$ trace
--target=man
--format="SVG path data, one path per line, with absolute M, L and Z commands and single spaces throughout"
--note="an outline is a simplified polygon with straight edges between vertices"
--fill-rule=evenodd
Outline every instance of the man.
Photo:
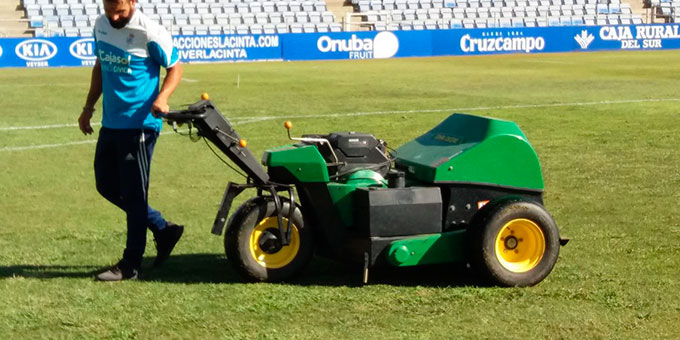
M 97 189 L 102 196 L 126 212 L 127 220 L 127 240 L 122 259 L 111 268 L 97 275 L 95 279 L 105 281 L 117 281 L 137 278 L 146 244 L 146 228 L 152 229 L 156 243 L 157 255 L 154 266 L 159 265 L 167 259 L 183 232 L 184 227 L 165 220 L 160 213 L 148 205 L 148 192 L 149 168 L 155 143 L 161 129 L 162 120 L 156 116 L 169 111 L 168 100 L 181 81 L 182 69 L 170 35 L 166 30 L 135 9 L 136 0 L 103 0 L 105 14 L 97 19 L 94 28 L 96 64 L 93 68 L 88 96 L 79 119 L 80 130 L 85 134 L 92 134 L 93 130 L 90 124 L 99 97 L 103 94 L 103 107 L 102 124 L 95 153 L 94 168 Z M 168 71 L 159 93 L 159 78 L 161 65 Z

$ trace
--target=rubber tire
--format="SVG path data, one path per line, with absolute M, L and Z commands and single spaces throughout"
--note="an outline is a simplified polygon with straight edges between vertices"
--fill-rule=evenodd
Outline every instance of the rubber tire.
M 559 240 L 559 231 L 553 218 L 541 205 L 533 202 L 517 200 L 509 200 L 489 207 L 474 225 L 471 254 L 472 264 L 480 275 L 494 285 L 505 286 L 515 286 L 519 287 L 536 285 L 544 279 L 552 270 L 558 258 L 560 245 Z M 503 267 L 497 258 L 495 248 L 496 237 L 505 224 L 510 221 L 519 218 L 528 219 L 537 224 L 543 233 L 545 240 L 545 251 L 542 258 L 535 267 L 526 272 L 520 273 L 513 272 Z
M 253 230 L 263 219 L 272 216 L 276 216 L 275 209 L 275 203 L 271 197 L 257 197 L 243 203 L 232 216 L 228 223 L 224 241 L 226 255 L 233 268 L 246 280 L 254 282 L 278 282 L 286 280 L 301 272 L 309 263 L 313 255 L 313 238 L 310 228 L 304 226 L 303 219 L 300 209 L 296 206 L 293 216 L 293 222 L 297 228 L 300 238 L 300 247 L 296 256 L 290 263 L 283 267 L 274 269 L 265 268 L 255 261 L 250 251 L 250 237 Z M 284 217 L 288 215 L 290 206 L 289 202 L 282 198 L 282 213 Z

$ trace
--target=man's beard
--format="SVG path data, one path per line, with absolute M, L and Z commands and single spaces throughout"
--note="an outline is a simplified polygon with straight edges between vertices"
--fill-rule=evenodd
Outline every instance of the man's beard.
M 119 18 L 119 20 L 115 21 L 114 21 L 107 17 L 108 20 L 111 26 L 117 29 L 120 29 L 126 26 L 129 22 L 132 16 L 131 14 L 130 17 L 126 18 Z

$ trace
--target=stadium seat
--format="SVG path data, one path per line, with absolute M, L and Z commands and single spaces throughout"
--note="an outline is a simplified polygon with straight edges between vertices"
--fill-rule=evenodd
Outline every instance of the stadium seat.
M 627 3 L 622 3 L 620 7 L 621 7 L 621 13 L 624 14 L 632 14 L 632 10 L 631 5 Z
M 206 14 L 211 13 L 210 9 L 210 5 L 206 3 L 197 3 L 196 6 L 196 13 L 201 14 Z
M 322 13 L 322 22 L 325 23 L 331 23 L 334 21 L 334 17 L 332 12 L 326 11 Z
M 180 27 L 188 25 L 188 16 L 184 14 L 176 14 L 174 15 L 175 21 L 175 25 L 180 26 Z M 183 32 L 181 32 L 182 35 L 186 34 Z
M 74 21 L 74 17 L 69 15 L 64 15 L 66 16 L 61 16 L 59 20 L 59 26 L 62 28 L 71 28 L 75 27 Z
M 599 4 L 596 6 L 597 14 L 608 14 L 609 12 L 609 10 L 608 5 L 604 4 Z
M 201 15 L 193 13 L 195 14 L 189 14 L 188 17 L 188 24 L 194 26 L 201 25 L 202 23 Z
M 269 23 L 269 14 L 267 13 L 261 12 L 263 13 L 256 13 L 255 16 L 255 23 L 261 25 Z
M 263 25 L 263 34 L 276 34 L 276 25 L 274 24 L 267 24 Z
M 243 21 L 241 15 L 237 14 L 230 14 L 229 17 L 229 25 L 230 25 L 234 26 L 243 24 Z
M 93 36 L 93 32 L 92 27 L 88 27 L 84 28 L 79 28 L 78 34 L 82 37 L 91 37 Z
M 409 31 L 413 29 L 411 22 L 406 21 L 402 21 L 404 22 L 399 23 L 399 29 L 403 31 Z
M 293 23 L 289 25 L 290 31 L 292 33 L 303 33 L 303 28 L 301 23 Z
M 295 22 L 298 23 L 305 24 L 303 23 L 308 23 L 309 21 L 308 13 L 306 12 L 302 12 L 302 11 L 300 12 L 295 12 Z
M 259 24 L 255 24 L 250 26 L 250 34 L 263 34 L 264 31 L 263 26 L 264 25 Z
M 281 23 L 276 25 L 276 32 L 280 34 L 283 33 L 289 33 L 289 27 L 285 23 Z
M 209 30 L 207 26 L 200 25 L 202 26 L 196 26 L 195 29 L 195 34 L 198 35 L 208 35 Z
M 235 5 L 237 14 L 238 13 L 244 14 L 246 13 L 250 13 L 250 9 L 247 3 L 238 3 L 236 4 Z
M 216 24 L 216 17 L 214 14 L 210 13 L 205 13 L 207 14 L 200 14 L 202 23 L 205 25 L 212 25 Z
M 248 4 L 249 8 L 249 11 L 252 13 L 260 13 L 264 12 L 263 8 L 262 3 L 258 2 L 252 2 Z
M 281 13 L 289 11 L 289 9 L 288 2 L 287 2 L 280 1 L 275 4 L 275 11 Z
M 253 13 L 242 13 L 241 15 L 242 21 L 244 25 L 251 25 L 255 24 L 255 14 Z
M 237 13 L 236 5 L 234 4 L 224 4 L 222 7 L 223 12 L 226 14 L 233 14 Z
M 321 23 L 322 21 L 322 13 L 318 12 L 311 12 L 308 14 L 309 18 L 309 22 L 314 24 Z
M 269 22 L 273 24 L 279 24 L 284 22 L 283 19 L 282 14 L 278 12 L 268 13 Z
M 209 4 L 209 13 L 215 14 L 216 15 L 224 13 L 223 6 L 220 4 Z
M 314 10 L 318 12 L 323 12 L 327 11 L 327 7 L 325 2 L 323 1 L 316 1 L 314 4 Z
M 65 36 L 70 37 L 75 37 L 79 36 L 79 29 L 75 27 L 68 27 L 70 28 L 65 28 L 64 31 Z
M 182 26 L 184 27 L 180 27 L 180 34 L 183 35 L 195 35 L 195 31 L 193 27 L 189 26 Z
M 276 8 L 274 3 L 272 2 L 266 2 L 262 4 L 263 6 L 263 12 L 268 13 L 272 13 L 276 11 Z M 275 32 L 275 27 L 271 27 L 271 31 L 274 32 Z M 270 33 L 268 34 L 272 34 L 274 33 Z
M 297 1 L 290 1 L 288 5 L 290 9 L 290 11 L 294 12 L 298 12 L 302 11 L 301 3 Z M 302 33 L 300 32 L 292 32 L 292 30 L 291 28 L 291 33 Z M 296 28 L 297 30 L 297 27 Z M 301 31 L 301 28 L 300 29 Z
M 215 16 L 215 20 L 216 24 L 222 26 L 226 26 L 230 24 L 229 19 L 229 15 L 224 13 L 220 13 L 222 14 L 218 14 Z
M 249 34 L 249 26 L 244 24 L 243 24 L 236 26 L 236 34 L 238 34 L 242 35 Z
M 33 5 L 27 5 L 26 8 L 26 15 L 29 19 L 32 17 L 41 16 L 40 6 L 36 4 L 31 4 Z

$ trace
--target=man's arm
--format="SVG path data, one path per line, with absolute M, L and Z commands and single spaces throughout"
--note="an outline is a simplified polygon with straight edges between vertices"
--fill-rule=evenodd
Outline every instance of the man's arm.
M 151 109 L 154 114 L 158 112 L 165 113 L 169 112 L 169 107 L 168 102 L 169 98 L 178 86 L 181 80 L 182 76 L 182 67 L 179 61 L 172 67 L 167 69 L 167 74 L 160 91 L 156 99 L 153 104 Z
M 102 80 L 100 63 L 98 57 L 92 70 L 90 86 L 85 105 L 78 120 L 80 130 L 86 135 L 94 133 L 90 123 L 95 108 L 94 107 L 102 93 Z

